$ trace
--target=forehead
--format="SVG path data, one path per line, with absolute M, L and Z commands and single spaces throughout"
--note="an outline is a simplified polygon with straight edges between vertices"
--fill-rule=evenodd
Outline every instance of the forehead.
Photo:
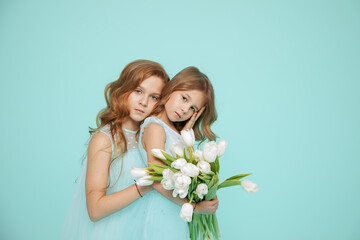
M 140 87 L 150 92 L 159 93 L 161 93 L 162 89 L 163 88 L 165 84 L 162 79 L 156 76 L 150 76 L 152 77 L 147 78 L 140 83 L 139 87 Z

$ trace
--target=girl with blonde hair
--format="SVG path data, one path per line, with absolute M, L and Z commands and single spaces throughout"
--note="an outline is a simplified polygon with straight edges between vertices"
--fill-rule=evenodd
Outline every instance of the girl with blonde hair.
M 161 99 L 157 104 L 151 116 L 147 118 L 141 126 L 139 141 L 139 149 L 145 164 L 152 163 L 163 164 L 160 160 L 156 159 L 151 153 L 151 149 L 160 149 L 170 152 L 170 146 L 179 141 L 180 134 L 180 130 L 193 127 L 196 140 L 203 141 L 207 138 L 211 140 L 215 140 L 216 136 L 212 131 L 210 127 L 217 118 L 214 91 L 211 83 L 205 74 L 201 73 L 196 67 L 188 67 L 180 72 L 168 83 L 165 86 L 162 93 Z M 147 204 L 146 211 L 146 217 L 143 221 L 144 229 L 144 234 L 141 239 L 165 239 L 180 240 L 189 239 L 189 233 L 187 223 L 179 217 L 181 205 L 190 200 L 172 196 L 172 191 L 165 190 L 159 182 L 154 182 L 153 186 L 156 191 L 152 191 L 145 196 Z M 193 204 L 194 212 L 208 214 L 212 214 L 217 210 L 218 202 L 217 198 L 211 201 L 203 201 L 197 204 Z

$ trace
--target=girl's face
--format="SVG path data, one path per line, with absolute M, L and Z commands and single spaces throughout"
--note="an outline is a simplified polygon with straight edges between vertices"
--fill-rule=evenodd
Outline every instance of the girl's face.
M 156 76 L 151 76 L 143 81 L 129 96 L 127 100 L 128 109 L 130 113 L 128 119 L 129 123 L 138 128 L 139 123 L 149 116 L 153 109 L 155 104 L 158 102 L 161 92 L 165 84 L 162 79 Z
M 199 111 L 205 104 L 205 95 L 202 91 L 196 90 L 187 90 L 185 91 L 176 91 L 171 94 L 169 100 L 165 104 L 165 109 L 167 116 L 171 122 L 180 122 L 188 120 L 192 115 L 195 112 Z

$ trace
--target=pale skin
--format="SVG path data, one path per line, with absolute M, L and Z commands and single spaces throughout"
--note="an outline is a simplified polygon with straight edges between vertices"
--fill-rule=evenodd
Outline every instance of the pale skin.
M 106 191 L 108 184 L 109 168 L 112 152 L 110 138 L 101 132 L 98 132 L 93 135 L 89 144 L 87 159 L 87 171 L 85 187 L 86 193 L 87 210 L 91 221 L 95 222 L 124 208 L 141 197 L 138 192 L 135 184 L 118 192 L 106 195 Z M 164 85 L 163 81 L 159 78 L 155 77 L 150 77 L 142 82 L 130 95 L 128 99 L 130 114 L 123 123 L 122 127 L 130 130 L 137 131 L 142 120 L 150 114 L 159 96 Z M 153 189 L 153 186 L 137 186 L 142 196 Z
M 164 150 L 165 148 L 166 135 L 163 127 L 155 123 L 150 123 L 145 129 L 143 134 L 142 143 L 147 153 L 148 162 L 158 164 L 164 164 L 162 161 L 154 157 L 151 153 L 151 149 L 160 149 Z M 192 128 L 196 121 L 200 116 L 206 107 L 203 102 L 196 101 L 196 106 L 194 109 L 193 104 L 182 104 L 181 102 L 177 102 L 180 106 L 176 105 L 177 112 L 181 112 L 181 115 L 186 116 L 191 116 L 184 128 L 184 129 L 188 129 Z M 210 201 L 202 201 L 196 204 L 192 203 L 194 208 L 195 208 L 194 212 L 206 214 L 214 214 L 218 207 L 218 198 Z M 186 198 L 183 199 L 179 197 L 174 198 L 172 195 L 172 190 L 165 190 L 162 186 L 160 182 L 154 182 L 153 186 L 155 190 L 171 201 L 181 206 L 182 205 L 190 201 Z M 167 113 L 165 109 L 156 116 L 160 119 L 177 132 L 178 132 L 173 124 L 170 120 L 168 116 L 171 110 Z M 202 94 L 199 99 L 205 99 Z M 194 95 L 193 99 L 196 100 L 196 96 Z M 199 111 L 195 111 L 195 109 L 199 109 Z M 187 120 L 183 118 L 182 120 Z

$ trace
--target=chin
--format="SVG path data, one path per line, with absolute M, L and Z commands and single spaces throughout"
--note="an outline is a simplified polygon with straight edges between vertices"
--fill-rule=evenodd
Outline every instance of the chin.
M 130 114 L 130 117 L 133 121 L 138 122 L 144 121 L 143 120 L 147 117 L 142 118 L 144 117 L 136 116 L 131 116 Z

